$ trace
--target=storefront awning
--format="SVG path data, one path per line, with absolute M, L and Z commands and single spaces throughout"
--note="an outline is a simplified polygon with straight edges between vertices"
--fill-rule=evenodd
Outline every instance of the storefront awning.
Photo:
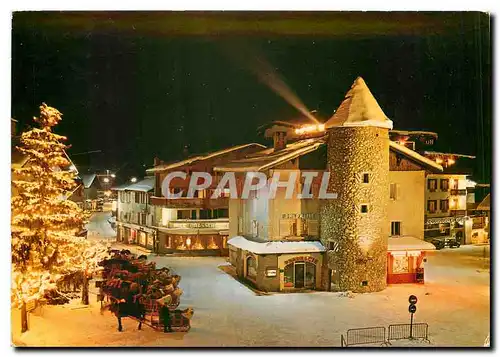
M 234 247 L 249 251 L 256 254 L 273 254 L 296 253 L 303 253 L 322 252 L 326 251 L 325 247 L 320 242 L 316 241 L 285 242 L 276 241 L 261 243 L 251 241 L 241 236 L 237 236 L 230 239 L 227 244 Z
M 388 252 L 395 251 L 426 251 L 435 250 L 435 246 L 431 243 L 425 241 L 411 236 L 402 236 L 398 237 L 388 237 Z

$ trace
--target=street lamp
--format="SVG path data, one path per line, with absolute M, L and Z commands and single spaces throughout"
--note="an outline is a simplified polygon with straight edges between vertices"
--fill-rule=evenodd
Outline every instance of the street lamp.
M 103 182 L 108 183 L 109 183 L 109 178 L 107 177 L 106 176 L 103 180 Z
M 137 182 L 137 178 L 135 177 L 133 177 L 129 180 L 133 183 Z

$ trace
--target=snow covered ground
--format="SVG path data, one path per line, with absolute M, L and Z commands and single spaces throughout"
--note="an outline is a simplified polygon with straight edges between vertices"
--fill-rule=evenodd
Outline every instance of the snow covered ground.
M 192 329 L 187 333 L 166 334 L 157 332 L 146 326 L 138 332 L 136 321 L 124 319 L 124 332 L 118 332 L 116 319 L 108 312 L 101 316 L 97 303 L 90 308 L 80 308 L 77 301 L 74 305 L 45 307 L 40 315 L 30 315 L 30 330 L 21 336 L 16 333 L 13 338 L 16 344 L 34 346 L 255 346 L 306 346 L 317 347 L 340 346 L 340 336 L 350 328 L 378 326 L 409 322 L 408 305 L 408 295 L 413 294 L 419 298 L 414 322 L 428 322 L 431 344 L 405 341 L 395 342 L 393 346 L 482 346 L 490 328 L 489 246 L 463 246 L 457 249 L 444 249 L 433 253 L 426 264 L 427 283 L 423 285 L 394 285 L 381 292 L 369 294 L 354 294 L 352 298 L 340 296 L 336 293 L 321 292 L 286 294 L 257 295 L 217 267 L 222 264 L 227 264 L 225 258 L 207 257 L 169 257 L 149 256 L 160 265 L 171 266 L 182 278 L 180 285 L 183 291 L 180 308 L 193 307 Z M 14 318 L 13 331 L 18 332 L 17 323 Z
M 111 211 L 106 211 L 102 212 L 97 212 L 93 213 L 86 227 L 88 231 L 88 238 L 93 239 L 115 239 L 116 235 L 116 231 L 111 227 L 109 220 L 111 220 Z

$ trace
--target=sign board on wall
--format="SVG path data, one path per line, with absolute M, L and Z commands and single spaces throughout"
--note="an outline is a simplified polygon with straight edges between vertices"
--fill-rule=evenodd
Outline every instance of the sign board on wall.
M 283 263 L 286 265 L 296 262 L 309 262 L 315 264 L 317 264 L 317 259 L 311 256 L 299 256 L 288 259 Z
M 277 275 L 277 269 L 267 269 L 266 272 L 266 277 L 276 277 Z

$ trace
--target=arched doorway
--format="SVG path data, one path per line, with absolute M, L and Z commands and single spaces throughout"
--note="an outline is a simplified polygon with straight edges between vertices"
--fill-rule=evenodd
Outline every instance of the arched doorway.
M 251 256 L 248 256 L 246 259 L 246 275 L 245 273 L 246 278 L 250 279 L 255 281 L 257 276 L 257 263 L 255 257 Z
M 295 288 L 297 289 L 307 288 L 311 289 L 316 287 L 316 264 L 309 262 L 297 261 L 289 264 L 285 266 L 284 273 L 284 288 Z

